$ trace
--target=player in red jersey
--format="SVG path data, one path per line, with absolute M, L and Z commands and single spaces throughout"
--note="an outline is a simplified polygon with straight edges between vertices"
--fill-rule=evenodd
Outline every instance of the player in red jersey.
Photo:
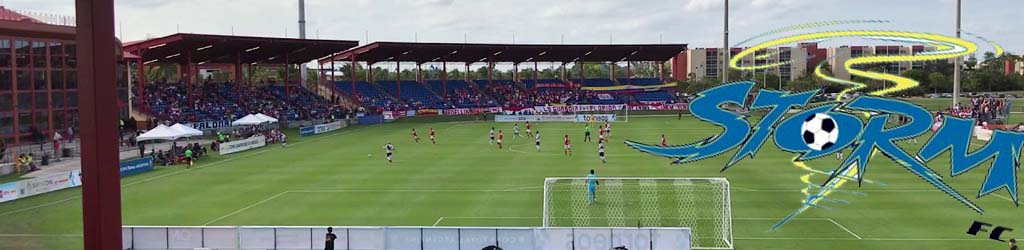
M 412 136 L 415 141 L 416 142 L 418 143 L 420 139 L 417 132 L 415 128 L 413 128 L 412 131 Z
M 532 130 L 532 125 L 528 120 L 525 125 L 526 130 L 526 134 L 529 136 L 531 136 L 533 135 Z
M 436 144 L 435 135 L 435 130 L 431 127 L 429 131 L 430 141 L 431 139 L 432 144 Z
M 503 148 L 502 141 L 503 143 L 503 134 L 502 130 L 499 130 L 498 132 L 497 143 L 498 147 L 499 145 L 499 149 Z
M 571 148 L 571 143 L 568 134 L 565 134 L 564 139 L 564 154 L 567 155 L 571 156 L 572 153 Z
M 667 146 L 667 143 L 666 138 L 664 134 L 662 134 L 661 137 L 661 145 L 663 146 Z

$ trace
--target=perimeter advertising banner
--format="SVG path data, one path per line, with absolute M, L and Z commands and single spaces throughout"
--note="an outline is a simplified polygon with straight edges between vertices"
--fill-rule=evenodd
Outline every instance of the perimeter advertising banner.
M 81 170 L 72 171 L 57 173 L 35 178 L 0 184 L 0 202 L 5 202 L 40 194 L 56 191 L 79 186 L 82 184 L 81 179 Z
M 262 147 L 266 145 L 266 139 L 263 135 L 258 135 L 243 140 L 233 141 L 221 144 L 219 154 L 224 155 L 234 153 L 256 148 Z
M 128 176 L 142 173 L 152 171 L 154 167 L 154 159 L 151 157 L 147 157 L 143 158 L 134 160 L 121 162 L 119 168 L 120 175 L 122 178 Z
M 495 115 L 495 122 L 524 122 L 528 121 L 533 122 L 571 122 L 576 120 L 576 116 L 572 115 Z

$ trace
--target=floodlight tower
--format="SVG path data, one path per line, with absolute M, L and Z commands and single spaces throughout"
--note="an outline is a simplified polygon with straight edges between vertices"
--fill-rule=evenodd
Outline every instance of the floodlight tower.
M 962 57 L 956 57 L 954 61 L 953 76 L 954 80 L 953 93 L 953 101 L 952 106 L 956 106 L 959 102 L 959 97 L 961 90 L 961 77 Z M 958 39 L 961 37 L 961 0 L 956 0 L 956 30 L 955 32 Z
M 298 18 L 299 34 L 299 39 L 306 39 L 306 35 L 305 6 L 305 0 L 299 0 L 298 2 L 299 20 Z M 306 67 L 305 62 L 300 64 L 299 72 L 300 80 L 300 85 L 305 84 L 307 76 Z

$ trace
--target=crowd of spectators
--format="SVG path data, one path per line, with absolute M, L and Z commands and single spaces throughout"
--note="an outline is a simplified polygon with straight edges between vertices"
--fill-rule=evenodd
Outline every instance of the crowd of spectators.
M 273 85 L 273 83 L 264 81 L 253 86 L 238 87 L 231 83 L 204 83 L 192 89 L 192 103 L 189 103 L 188 89 L 184 84 L 176 83 L 152 83 L 147 85 L 145 89 L 145 105 L 142 109 L 160 121 L 179 122 L 184 123 L 196 121 L 202 121 L 228 119 L 236 119 L 251 113 L 261 113 L 284 120 L 329 119 L 333 117 L 343 117 L 349 114 L 349 110 L 302 87 L 292 87 L 290 93 L 283 87 Z
M 1003 123 L 1010 113 L 1011 105 L 1010 99 L 1000 98 L 995 98 L 987 96 L 972 97 L 968 105 L 960 105 L 959 103 L 954 106 L 947 108 L 946 113 L 952 116 L 964 118 L 974 118 L 978 124 L 985 124 L 994 123 L 995 120 L 999 120 Z

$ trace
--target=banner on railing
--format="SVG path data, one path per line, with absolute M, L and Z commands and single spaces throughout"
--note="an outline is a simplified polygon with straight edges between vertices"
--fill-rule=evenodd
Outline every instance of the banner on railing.
M 477 115 L 483 113 L 497 113 L 502 112 L 502 107 L 486 107 L 482 108 L 468 108 L 446 109 L 442 110 L 442 115 Z
M 220 145 L 219 153 L 222 155 L 239 152 L 251 149 L 262 147 L 266 145 L 266 139 L 263 135 L 258 135 L 246 139 L 224 143 Z
M 57 173 L 35 178 L 0 184 L 0 202 L 5 202 L 22 198 L 79 186 L 82 184 L 81 179 L 81 170 L 74 170 L 72 171 Z
M 227 127 L 231 126 L 231 120 L 217 120 L 215 121 L 203 121 L 185 124 L 183 125 L 188 126 L 198 130 L 202 130 L 215 129 Z
M 614 114 L 580 114 L 575 116 L 575 122 L 579 123 L 596 122 L 615 122 L 617 116 Z
M 119 166 L 120 170 L 119 170 L 121 178 L 128 176 L 142 173 L 147 172 L 153 170 L 154 166 L 154 159 L 151 157 L 144 157 L 144 158 L 128 161 L 121 162 Z
M 572 115 L 494 115 L 495 122 L 524 122 L 528 121 L 533 122 L 572 122 L 576 117 Z

